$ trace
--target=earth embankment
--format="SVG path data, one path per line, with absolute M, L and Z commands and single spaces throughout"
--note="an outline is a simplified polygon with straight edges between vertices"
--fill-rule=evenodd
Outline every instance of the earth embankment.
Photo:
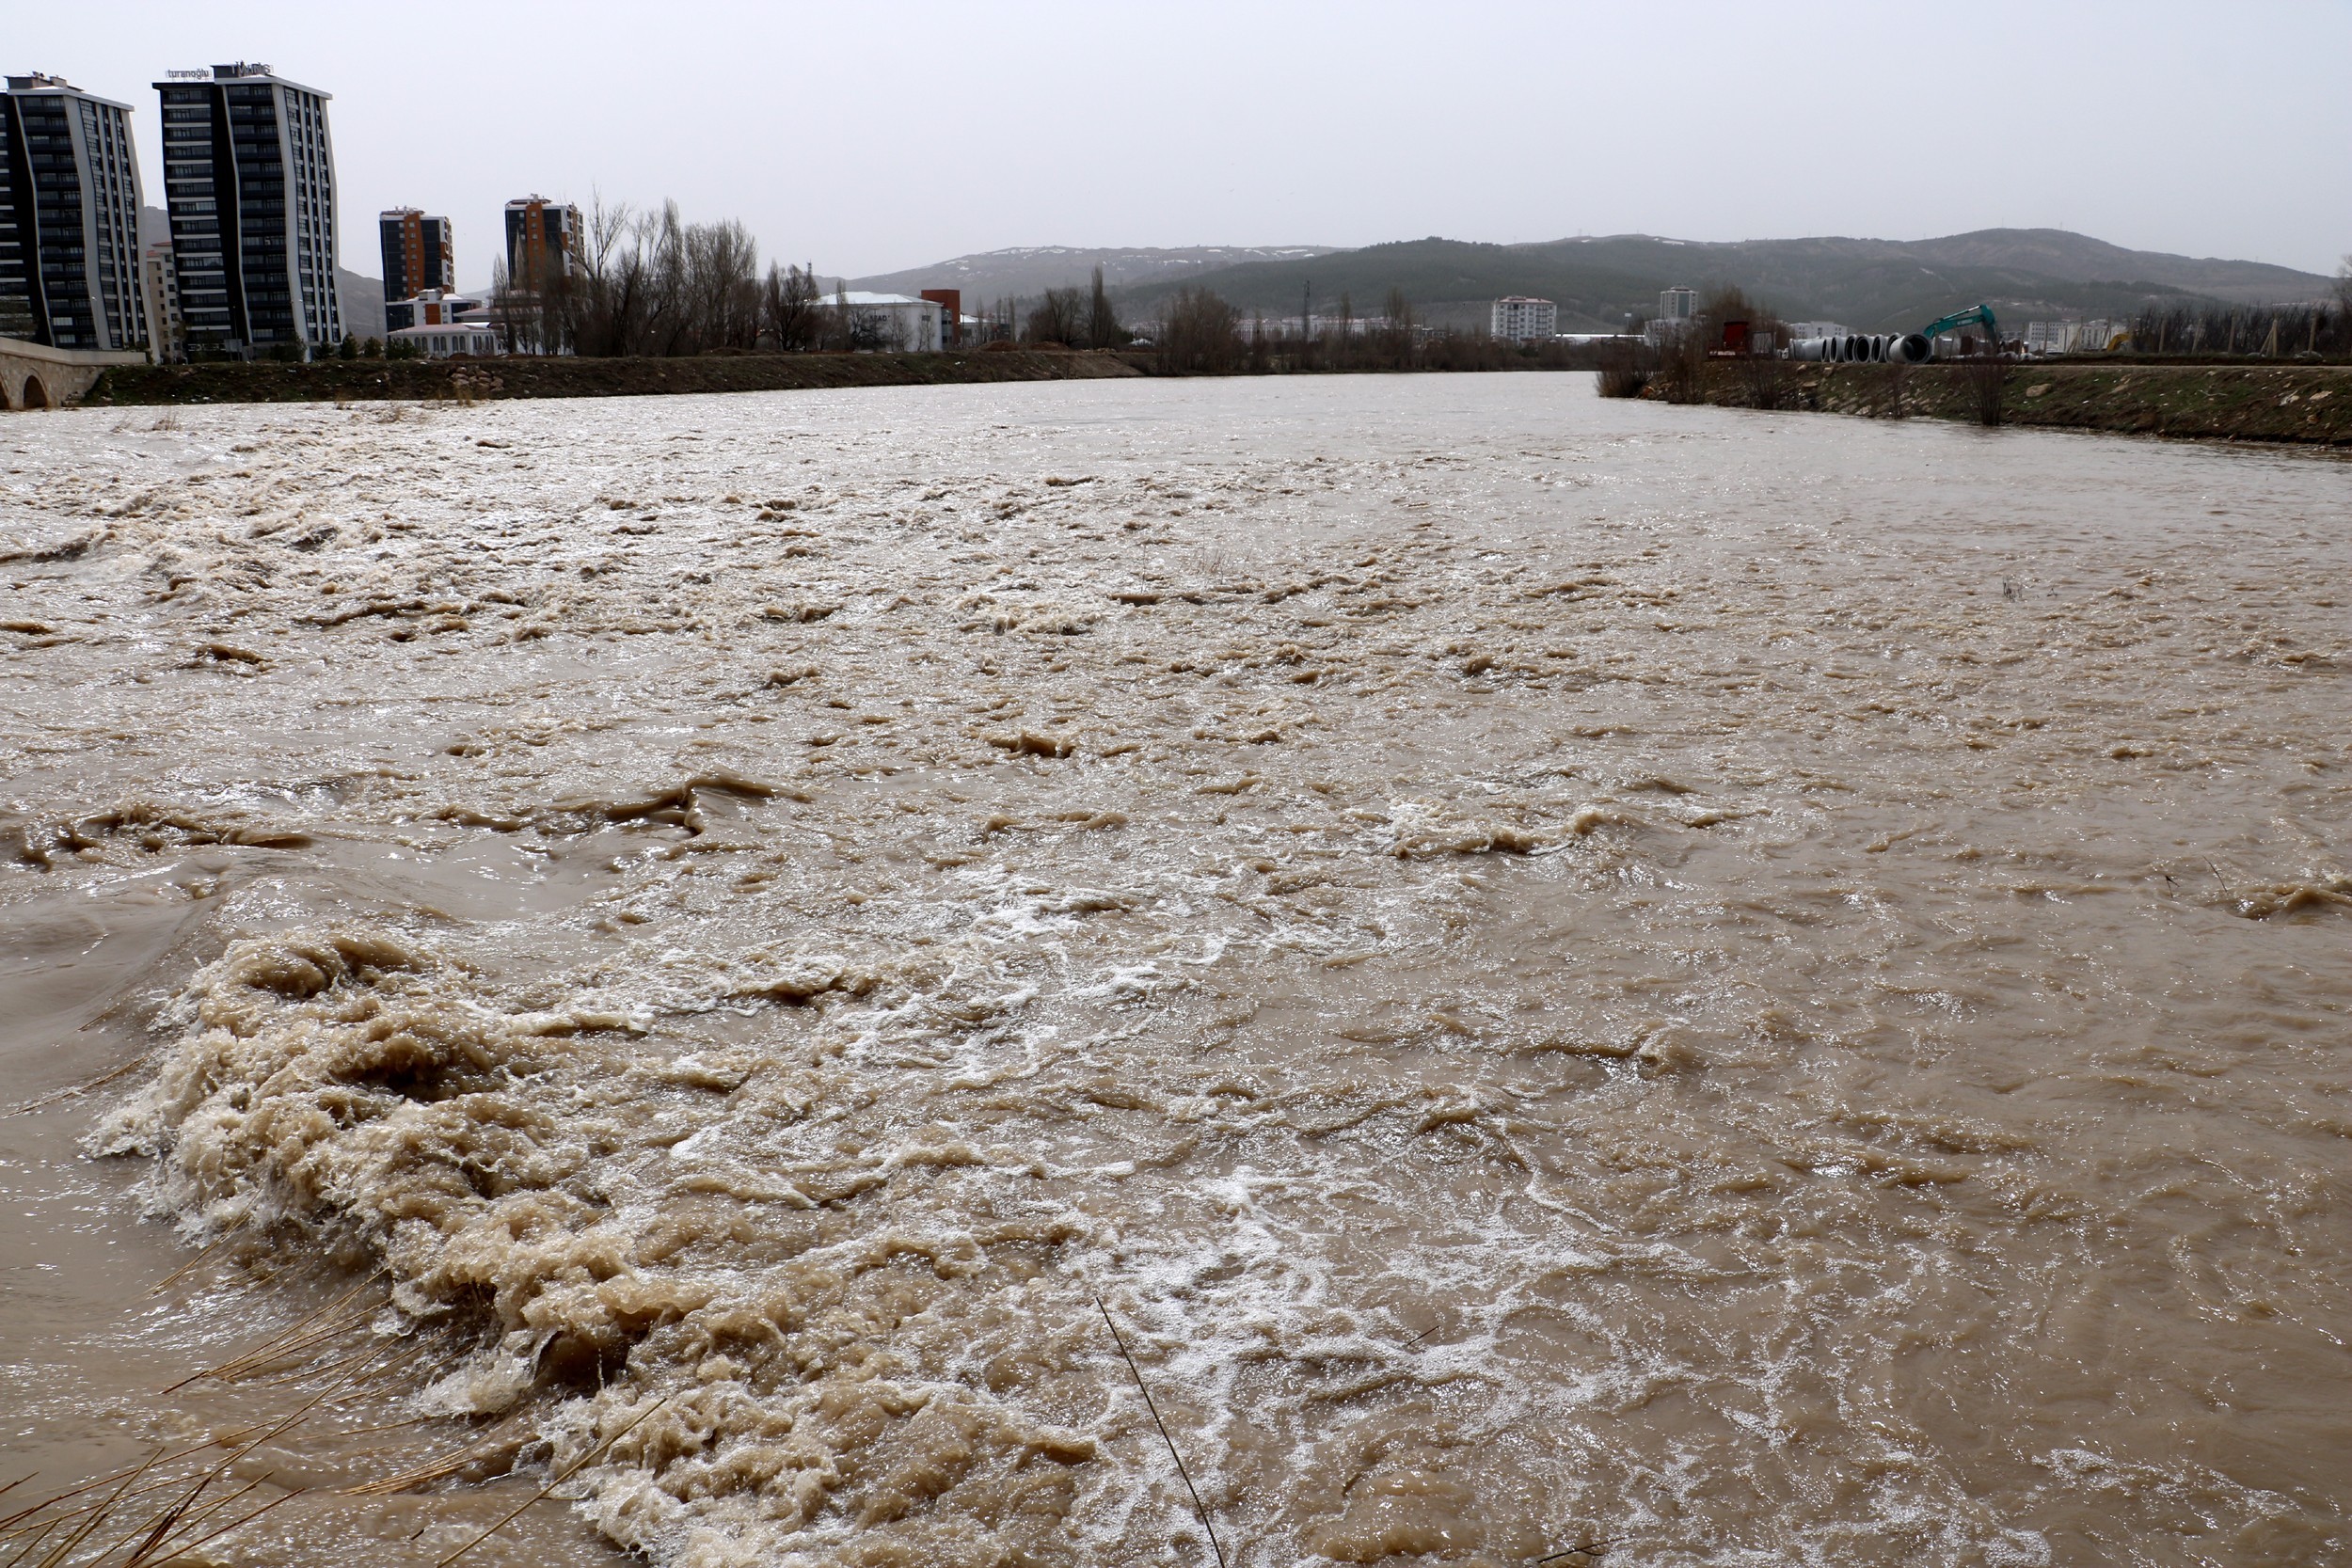
M 473 400 L 583 397 L 1123 377 L 1141 373 L 1112 354 L 1039 351 L 917 354 L 715 355 L 696 357 L 606 358 L 564 356 L 430 360 L 329 360 L 311 363 L 214 363 L 121 368 L 108 372 L 82 402 L 91 406 L 392 400 Z
M 2352 445 L 2352 368 L 2339 365 L 2229 365 L 2109 362 L 2087 365 L 2019 364 L 2004 369 L 2000 398 L 2000 422 L 2184 437 L 2337 446 Z M 1794 409 L 1887 418 L 1917 417 L 1972 421 L 1979 418 L 1980 388 L 1970 367 L 1718 362 L 1709 365 L 1700 381 L 1698 401 L 1720 405 Z M 1645 396 L 1665 398 L 1663 381 L 1652 383 Z

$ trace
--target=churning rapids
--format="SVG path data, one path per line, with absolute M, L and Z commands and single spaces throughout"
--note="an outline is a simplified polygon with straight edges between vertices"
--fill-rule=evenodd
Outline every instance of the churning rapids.
M 1184 1471 L 1232 1563 L 2323 1563 L 2352 1555 L 2352 469 L 2337 460 L 2101 438 L 1602 403 L 1578 376 L 1058 384 L 590 402 L 59 413 L 0 424 L 0 1057 L 13 1115 L 0 1122 L 0 1443 L 43 1496 L 163 1452 L 135 1490 L 215 1464 L 270 1513 L 180 1561 L 435 1563 L 520 1508 L 462 1562 L 596 1564 L 1130 1564 L 1213 1561 Z

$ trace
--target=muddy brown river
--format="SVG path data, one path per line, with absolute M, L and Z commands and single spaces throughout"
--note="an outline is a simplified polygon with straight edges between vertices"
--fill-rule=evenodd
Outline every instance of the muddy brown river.
M 571 1565 L 1319 1564 L 2313 1564 L 2352 1555 L 2352 465 L 2317 455 L 1600 402 L 1581 375 L 1057 384 L 493 404 L 59 412 L 0 421 L 0 1549 L 37 1561 Z

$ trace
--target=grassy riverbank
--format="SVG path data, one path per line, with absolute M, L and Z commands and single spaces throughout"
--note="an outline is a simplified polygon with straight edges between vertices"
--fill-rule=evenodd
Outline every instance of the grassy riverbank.
M 1141 373 L 1113 354 L 1021 351 L 918 354 L 733 355 L 673 358 L 514 357 L 490 360 L 328 360 L 310 364 L 235 363 L 134 367 L 109 371 L 82 401 L 91 406 L 392 400 L 453 400 L 580 397 L 1120 377 Z
M 2251 441 L 2352 447 L 2352 368 L 2334 365 L 2272 366 L 2106 362 L 2092 365 L 2021 364 L 2005 368 L 2001 391 L 2001 421 L 2011 424 Z M 1700 381 L 1698 401 L 1722 406 L 1773 407 L 1886 418 L 1908 417 L 1975 420 L 1979 389 L 1968 367 L 1780 364 L 1765 374 L 1740 363 L 1709 363 Z M 1663 398 L 1664 383 L 1653 381 L 1644 396 Z

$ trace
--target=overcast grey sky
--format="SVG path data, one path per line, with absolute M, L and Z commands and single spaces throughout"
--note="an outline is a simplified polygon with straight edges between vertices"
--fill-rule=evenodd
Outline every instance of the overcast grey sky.
M 344 264 L 375 273 L 374 213 L 410 203 L 453 219 L 463 283 L 485 280 L 507 198 L 528 193 L 645 203 L 675 197 L 691 218 L 741 217 L 768 254 L 853 276 L 1024 245 L 1364 244 L 1430 235 L 1504 242 L 1633 230 L 1705 240 L 1832 234 L 1914 238 L 1995 226 L 2059 226 L 2135 247 L 2253 259 L 2330 272 L 2352 240 L 2352 0 L 1768 3 L 1124 4 L 754 4 L 709 0 L 357 4 L 18 2 L 0 31 L 6 71 L 44 70 L 135 105 L 150 202 L 162 205 L 153 83 L 167 70 L 253 58 L 331 94 Z

